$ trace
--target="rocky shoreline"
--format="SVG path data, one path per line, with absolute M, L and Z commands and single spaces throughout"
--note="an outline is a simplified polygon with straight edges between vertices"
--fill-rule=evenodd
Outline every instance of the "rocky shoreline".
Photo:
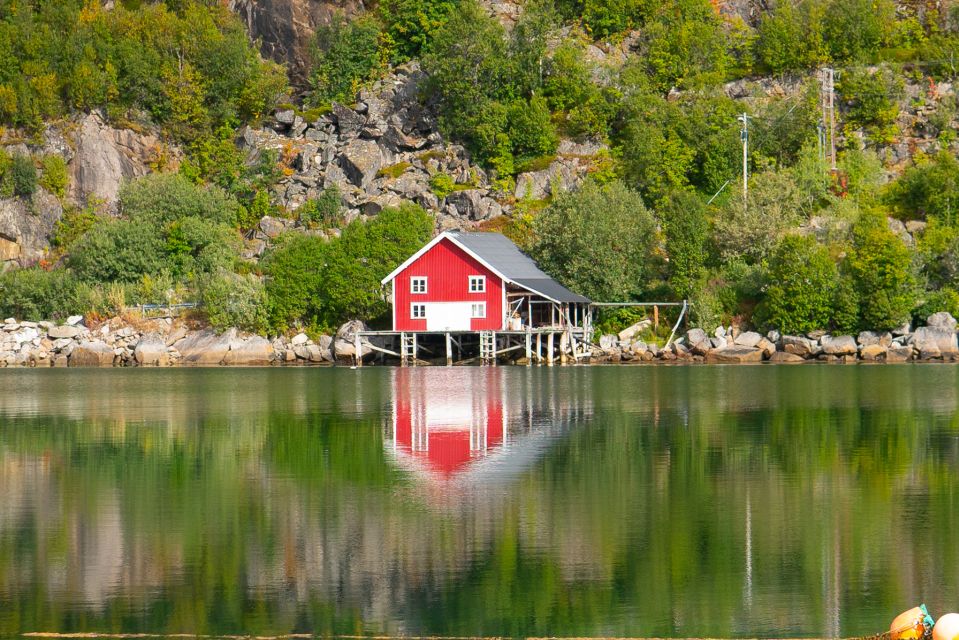
M 333 335 L 318 335 L 315 340 L 305 333 L 271 339 L 231 329 L 221 333 L 169 318 L 147 320 L 118 318 L 86 325 L 82 316 L 72 316 L 62 323 L 19 321 L 8 317 L 0 326 L 0 367 L 82 367 L 249 366 L 353 364 L 355 360 L 355 333 L 366 328 L 359 320 L 346 323 Z M 706 363 L 719 364 L 837 362 L 959 362 L 959 342 L 956 319 L 944 311 L 928 317 L 926 325 L 912 330 L 909 326 L 893 332 L 862 332 L 855 336 L 816 332 L 804 335 L 782 335 L 774 330 L 765 335 L 752 331 L 740 331 L 735 327 L 717 327 L 711 335 L 698 328 L 691 329 L 664 348 L 639 339 L 640 324 L 615 335 L 604 335 L 577 360 L 581 363 Z M 373 351 L 361 344 L 363 358 L 369 358 Z M 512 363 L 526 364 L 521 357 Z

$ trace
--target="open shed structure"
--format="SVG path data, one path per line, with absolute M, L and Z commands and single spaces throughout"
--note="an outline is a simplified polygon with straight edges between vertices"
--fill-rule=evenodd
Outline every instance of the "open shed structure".
M 384 286 L 389 287 L 393 311 L 392 332 L 365 332 L 366 336 L 393 334 L 401 339 L 399 355 L 404 361 L 416 361 L 420 338 L 438 335 L 445 336 L 447 360 L 451 362 L 453 344 L 462 352 L 470 338 L 478 338 L 480 359 L 492 362 L 498 354 L 525 347 L 529 358 L 541 359 L 544 338 L 550 363 L 558 345 L 560 354 L 576 355 L 576 344 L 587 339 L 590 333 L 590 300 L 571 291 L 546 274 L 510 240 L 501 234 L 485 232 L 444 232 L 428 243 L 381 281 Z

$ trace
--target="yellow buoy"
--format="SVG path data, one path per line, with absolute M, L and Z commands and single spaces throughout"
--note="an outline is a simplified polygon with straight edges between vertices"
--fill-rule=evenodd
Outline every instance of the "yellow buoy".
M 919 640 L 928 633 L 929 630 L 933 628 L 933 621 L 926 609 L 925 605 L 921 605 L 902 613 L 895 618 L 890 626 L 890 632 L 891 640 Z M 954 640 L 950 636 L 949 640 Z
M 938 619 L 933 629 L 933 640 L 955 640 L 959 639 L 959 614 L 955 613 L 948 613 Z

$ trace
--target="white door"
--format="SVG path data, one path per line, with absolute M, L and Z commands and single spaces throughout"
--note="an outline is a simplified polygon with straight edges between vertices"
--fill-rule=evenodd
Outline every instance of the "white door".
M 471 327 L 472 304 L 468 302 L 447 302 L 445 303 L 426 303 L 426 309 L 427 331 L 469 331 Z

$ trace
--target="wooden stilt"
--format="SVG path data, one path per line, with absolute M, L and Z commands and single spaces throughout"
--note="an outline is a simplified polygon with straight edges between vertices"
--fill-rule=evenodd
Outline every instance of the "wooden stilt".
M 536 338 L 536 355 L 537 365 L 542 363 L 542 333 L 537 333 Z
M 451 366 L 453 362 L 452 347 L 451 336 L 448 332 L 445 334 L 446 356 L 447 362 L 447 366 Z
M 525 349 L 526 363 L 529 367 L 532 363 L 532 336 L 528 328 L 527 330 L 525 340 Z
M 547 362 L 548 366 L 552 366 L 554 362 L 554 338 L 555 334 L 553 332 L 549 332 L 547 339 Z
M 361 336 L 358 330 L 354 335 L 355 363 L 357 367 L 362 367 L 363 363 L 362 354 L 362 349 Z

